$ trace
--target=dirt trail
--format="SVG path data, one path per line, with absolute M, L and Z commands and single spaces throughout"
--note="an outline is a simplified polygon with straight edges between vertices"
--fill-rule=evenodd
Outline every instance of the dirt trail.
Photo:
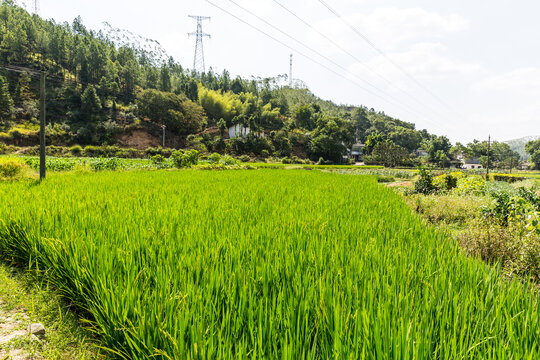
M 43 345 L 40 339 L 28 331 L 28 326 L 30 323 L 30 319 L 26 313 L 19 309 L 8 310 L 5 303 L 0 301 L 0 360 L 17 360 L 42 359 L 39 353 L 39 348 Z

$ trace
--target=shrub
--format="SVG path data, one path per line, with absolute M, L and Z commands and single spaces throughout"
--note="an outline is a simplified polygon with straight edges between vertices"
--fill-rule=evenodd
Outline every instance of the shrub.
M 173 165 L 177 168 L 181 168 L 190 167 L 198 164 L 199 152 L 196 150 L 190 150 L 186 151 L 180 150 L 176 150 L 171 154 L 171 158 Z
M 485 222 L 478 221 L 471 226 L 467 232 L 463 233 L 460 237 L 460 243 L 467 253 L 472 256 L 478 256 L 487 263 L 491 264 L 498 262 L 505 271 L 510 275 L 514 275 L 537 282 L 540 282 L 540 237 L 536 236 L 524 237 L 516 236 L 511 229 L 492 224 L 485 225 Z
M 166 159 L 162 156 L 163 155 L 158 154 L 156 155 L 155 155 L 150 158 L 151 162 L 159 168 L 161 168 Z
M 484 197 L 478 197 L 472 196 L 466 197 L 450 194 L 446 194 L 438 196 L 429 196 L 418 194 L 414 194 L 406 199 L 417 213 L 421 214 L 430 222 L 437 224 L 443 223 L 448 224 L 462 225 L 466 224 L 469 220 L 482 217 L 482 206 L 488 202 L 490 198 Z
M 249 162 L 251 159 L 249 155 L 241 155 L 238 159 L 242 162 Z
M 377 182 L 382 183 L 387 183 L 394 182 L 395 180 L 395 178 L 391 176 L 379 175 L 377 177 L 376 175 Z
M 221 155 L 217 153 L 212 153 L 212 154 L 208 156 L 207 161 L 212 164 L 214 164 L 219 163 L 221 159 Z
M 75 145 L 70 148 L 70 151 L 73 156 L 79 156 L 81 155 L 83 150 L 81 146 L 79 145 Z
M 490 176 L 494 181 L 501 181 L 511 183 L 522 181 L 524 181 L 526 178 L 522 176 L 510 174 L 499 174 L 495 173 Z
M 415 192 L 422 194 L 429 194 L 433 193 L 438 190 L 435 184 L 434 185 L 433 173 L 423 166 L 418 167 L 419 173 L 419 178 L 414 184 Z
M 446 173 L 442 175 L 438 176 L 434 178 L 434 185 L 438 188 L 445 190 L 450 190 L 454 189 L 457 185 L 458 178 L 462 178 L 457 174 L 462 174 L 458 172 L 453 172 L 451 173 Z
M 169 148 L 164 148 L 158 147 L 156 148 L 150 147 L 145 150 L 145 154 L 150 157 L 158 154 L 163 156 L 167 158 L 171 156 L 171 155 L 174 150 Z
M 4 178 L 12 180 L 13 179 L 20 175 L 27 166 L 23 160 L 17 158 L 11 157 L 6 157 L 4 158 L 0 158 L 0 178 Z
M 121 164 L 118 158 L 96 158 L 88 162 L 88 164 L 92 170 L 97 171 L 110 170 L 114 171 L 120 168 Z
M 457 185 L 455 189 L 454 188 L 454 193 L 461 195 L 481 195 L 485 193 L 485 180 L 481 176 L 477 175 L 468 175 L 457 180 Z

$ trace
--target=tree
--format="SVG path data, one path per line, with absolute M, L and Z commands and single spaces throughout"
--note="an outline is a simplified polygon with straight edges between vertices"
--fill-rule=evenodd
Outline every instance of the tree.
M 367 164 L 380 165 L 384 165 L 385 167 L 408 166 L 412 164 L 412 161 L 408 150 L 401 146 L 394 144 L 391 140 L 387 140 L 378 143 L 373 149 L 370 155 L 364 156 L 363 160 Z
M 141 92 L 137 98 L 137 103 L 140 115 L 149 119 L 157 125 L 166 125 L 169 131 L 182 135 L 193 134 L 199 132 L 206 124 L 206 119 L 204 115 L 204 110 L 197 104 L 188 99 L 185 95 L 177 95 L 173 93 L 162 92 L 154 89 L 148 89 Z
M 15 94 L 14 99 L 16 104 L 21 106 L 23 102 L 32 100 L 32 94 L 30 88 L 30 83 L 31 79 L 29 74 L 27 72 L 23 72 L 20 76 L 15 90 Z
M 0 74 L 0 120 L 3 122 L 8 121 L 13 119 L 14 111 L 14 104 L 9 92 L 7 80 L 2 76 Z
M 441 161 L 445 161 L 445 157 L 448 158 L 450 150 L 452 146 L 450 141 L 447 137 L 443 136 L 439 136 L 433 135 L 431 138 L 423 141 L 422 145 L 424 149 L 429 155 L 429 160 L 434 163 L 441 163 Z
M 172 87 L 171 82 L 171 77 L 169 69 L 167 66 L 163 65 L 161 68 L 160 73 L 160 90 L 166 92 L 171 92 Z
M 220 135 L 223 139 L 225 132 L 225 131 L 227 128 L 226 122 L 222 117 L 217 123 L 217 125 L 220 131 Z
M 530 154 L 530 160 L 534 165 L 535 169 L 540 169 L 540 139 L 537 140 L 528 142 L 525 146 L 525 148 L 528 154 Z
M 366 131 L 370 128 L 371 124 L 367 116 L 367 114 L 364 108 L 355 108 L 351 114 L 351 118 L 354 124 L 355 128 L 355 133 L 357 140 L 363 142 L 367 140 Z
M 347 154 L 348 149 L 354 142 L 354 127 L 352 122 L 335 117 L 321 118 L 318 128 L 314 130 L 310 144 L 311 152 L 311 158 L 316 159 L 322 158 L 336 162 L 341 162 L 343 156 Z
M 100 98 L 98 96 L 95 87 L 91 85 L 88 85 L 81 97 L 81 102 L 82 118 L 87 122 L 94 123 L 100 120 L 100 115 L 102 107 Z
M 422 141 L 421 135 L 418 131 L 399 126 L 389 133 L 388 138 L 394 142 L 395 144 L 407 149 L 408 152 L 411 153 L 418 149 Z
M 316 124 L 313 117 L 313 108 L 309 105 L 305 104 L 305 105 L 300 106 L 295 110 L 294 115 L 295 120 L 297 127 L 306 129 L 310 131 L 314 129 Z
M 233 93 L 238 94 L 245 92 L 245 88 L 243 84 L 241 79 L 238 77 L 232 81 L 230 88 Z
M 188 81 L 187 87 L 185 93 L 188 99 L 192 101 L 196 102 L 199 100 L 198 91 L 198 85 L 196 81 L 192 78 Z
M 385 138 L 381 133 L 375 132 L 377 133 L 373 133 L 368 136 L 363 149 L 363 153 L 367 155 L 370 155 L 372 151 L 376 146 L 378 144 L 387 140 Z

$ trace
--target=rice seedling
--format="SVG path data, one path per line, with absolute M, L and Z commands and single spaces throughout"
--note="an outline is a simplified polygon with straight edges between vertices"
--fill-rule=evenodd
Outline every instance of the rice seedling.
M 5 259 L 51 279 L 62 295 L 76 306 L 113 355 L 126 359 L 280 358 L 341 359 L 505 359 L 535 359 L 540 357 L 540 305 L 534 291 L 515 281 L 502 281 L 500 270 L 461 255 L 458 245 L 422 222 L 392 190 L 378 185 L 374 177 L 342 175 L 324 172 L 271 170 L 210 172 L 188 171 L 70 173 L 51 176 L 37 187 L 21 183 L 0 184 L 0 253 Z

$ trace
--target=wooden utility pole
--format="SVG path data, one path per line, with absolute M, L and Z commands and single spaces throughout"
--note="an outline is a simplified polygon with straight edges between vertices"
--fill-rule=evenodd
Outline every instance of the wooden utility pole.
M 487 159 L 487 163 L 486 176 L 486 180 L 489 181 L 489 176 L 490 158 L 490 134 L 488 137 L 488 142 Z
M 46 76 L 45 72 L 41 72 L 40 75 L 40 180 L 44 179 L 46 175 L 46 152 L 45 154 L 46 146 L 45 141 L 46 113 L 45 105 L 46 103 L 46 88 L 45 84 Z
M 165 149 L 165 141 L 166 129 L 166 125 L 163 124 L 162 127 L 162 148 Z
M 46 111 L 45 107 L 46 99 L 46 88 L 45 83 L 47 72 L 19 66 L 11 65 L 6 65 L 0 64 L 0 68 L 10 71 L 21 73 L 27 73 L 33 75 L 39 75 L 40 77 L 40 145 L 40 180 L 44 180 L 46 173 L 45 134 L 46 118 Z

